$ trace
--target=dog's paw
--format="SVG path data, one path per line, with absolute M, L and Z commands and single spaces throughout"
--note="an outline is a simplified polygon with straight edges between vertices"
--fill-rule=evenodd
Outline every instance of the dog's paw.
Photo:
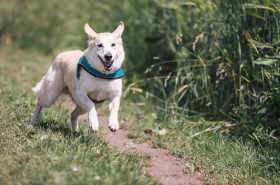
M 108 128 L 113 132 L 114 132 L 119 129 L 119 124 L 117 119 L 115 119 L 109 118 L 109 123 Z
M 33 117 L 30 122 L 31 125 L 36 125 L 41 121 L 37 118 L 35 118 Z
M 78 123 L 72 123 L 72 128 L 73 132 L 78 132 L 79 128 L 79 127 Z
M 97 116 L 89 116 L 88 123 L 89 121 L 89 126 L 92 131 L 97 132 L 98 131 L 99 123 L 98 125 L 98 120 Z
M 77 118 L 75 118 L 71 117 L 72 131 L 74 132 L 78 132 L 79 126 Z

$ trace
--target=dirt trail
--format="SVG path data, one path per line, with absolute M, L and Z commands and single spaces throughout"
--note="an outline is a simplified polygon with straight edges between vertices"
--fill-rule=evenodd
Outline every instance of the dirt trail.
M 108 119 L 103 117 L 99 117 L 99 123 L 100 125 L 99 130 L 99 134 L 101 134 L 104 139 L 108 141 L 110 146 L 116 146 L 118 151 L 126 151 L 133 150 L 138 152 L 143 155 L 150 156 L 151 160 L 151 166 L 143 169 L 153 176 L 160 178 L 160 183 L 168 185 L 188 185 L 190 184 L 195 185 L 209 183 L 209 181 L 205 180 L 201 174 L 193 174 L 184 172 L 184 169 L 186 169 L 186 164 L 187 162 L 170 154 L 168 150 L 159 148 L 154 148 L 146 142 L 138 144 L 133 142 L 133 139 L 129 139 L 125 136 L 133 131 L 131 131 L 122 128 L 113 133 L 108 129 Z M 79 117 L 79 119 L 87 119 L 87 114 Z M 75 109 L 73 106 L 67 107 L 71 110 Z M 121 122 L 120 125 L 124 125 L 128 126 L 128 124 Z

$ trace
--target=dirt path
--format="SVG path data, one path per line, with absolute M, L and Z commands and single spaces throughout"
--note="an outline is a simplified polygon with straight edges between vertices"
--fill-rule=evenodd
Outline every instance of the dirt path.
M 186 169 L 186 164 L 187 162 L 170 154 L 168 150 L 158 148 L 154 148 L 147 143 L 142 143 L 138 144 L 133 142 L 133 139 L 128 139 L 126 136 L 127 134 L 133 132 L 125 129 L 120 129 L 114 133 L 110 132 L 108 128 L 107 118 L 99 117 L 99 123 L 100 125 L 99 132 L 105 140 L 107 140 L 111 146 L 116 146 L 117 150 L 122 151 L 126 151 L 133 150 L 138 152 L 144 155 L 150 156 L 151 160 L 151 166 L 144 169 L 153 176 L 160 178 L 160 183 L 168 185 L 186 185 L 190 184 L 195 185 L 209 183 L 209 181 L 205 180 L 201 174 L 193 174 L 184 172 L 184 169 Z M 78 119 L 87 119 L 87 113 Z M 67 107 L 72 111 L 75 107 Z M 120 123 L 120 125 L 127 125 L 127 123 Z

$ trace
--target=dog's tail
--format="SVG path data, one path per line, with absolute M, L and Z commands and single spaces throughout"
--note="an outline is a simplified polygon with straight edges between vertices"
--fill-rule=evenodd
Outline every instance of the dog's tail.
M 39 97 L 40 96 L 40 92 L 42 85 L 42 84 L 44 80 L 45 76 L 44 76 L 41 81 L 37 83 L 35 87 L 32 88 L 32 91 Z

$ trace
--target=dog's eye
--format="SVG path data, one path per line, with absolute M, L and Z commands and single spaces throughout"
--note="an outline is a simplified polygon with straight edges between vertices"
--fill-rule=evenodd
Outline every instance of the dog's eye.
M 117 44 L 113 43 L 112 44 L 111 46 L 115 46 Z
M 98 47 L 103 47 L 103 45 L 101 44 L 99 44 Z

